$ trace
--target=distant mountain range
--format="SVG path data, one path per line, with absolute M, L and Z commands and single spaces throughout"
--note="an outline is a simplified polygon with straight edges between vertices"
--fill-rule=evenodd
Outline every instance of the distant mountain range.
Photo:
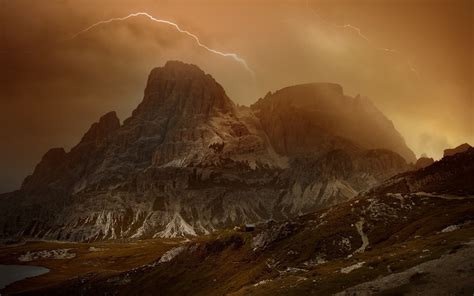
M 67 152 L 62 148 L 53 148 L 46 153 L 31 175 L 25 178 L 20 190 L 0 195 L 0 236 L 83 241 L 128 238 L 192 236 L 239 224 L 286 219 L 344 202 L 372 188 L 388 178 L 411 169 L 416 158 L 392 124 L 368 99 L 344 95 L 342 86 L 330 83 L 316 83 L 292 86 L 268 94 L 249 107 L 235 105 L 216 81 L 196 66 L 172 60 L 164 66 L 153 69 L 149 76 L 143 100 L 122 125 L 114 112 L 107 113 L 91 126 L 77 145 Z

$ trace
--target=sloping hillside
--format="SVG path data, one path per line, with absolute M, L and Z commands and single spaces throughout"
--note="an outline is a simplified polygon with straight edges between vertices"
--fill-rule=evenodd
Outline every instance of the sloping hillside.
M 343 295 L 356 295 L 379 294 L 387 295 L 410 294 L 455 294 L 472 293 L 474 286 L 474 196 L 460 192 L 458 188 L 467 186 L 468 178 L 442 193 L 431 192 L 429 182 L 427 188 L 415 187 L 415 191 L 397 190 L 389 182 L 348 202 L 282 222 L 269 221 L 258 225 L 256 231 L 242 232 L 233 230 L 219 231 L 209 236 L 202 237 L 174 248 L 157 260 L 143 266 L 105 280 L 96 278 L 74 279 L 40 292 L 54 293 L 58 291 L 94 295 L 106 292 L 119 295 L 157 293 L 163 295 L 298 295 L 306 294 L 325 295 L 336 293 Z M 471 150 L 456 157 L 448 157 L 421 172 L 417 171 L 398 176 L 394 180 L 410 182 L 435 178 L 441 171 L 450 176 L 457 175 L 460 158 L 467 160 L 463 165 L 470 170 L 474 165 Z

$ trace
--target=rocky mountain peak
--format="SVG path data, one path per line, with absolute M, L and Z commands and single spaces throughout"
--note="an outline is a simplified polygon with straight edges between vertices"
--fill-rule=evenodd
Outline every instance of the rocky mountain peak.
M 415 164 L 415 167 L 417 170 L 420 169 L 427 167 L 433 164 L 434 163 L 434 159 L 430 157 L 425 156 L 427 155 L 423 155 L 418 159 L 417 160 Z
M 86 132 L 81 141 L 82 143 L 87 142 L 96 141 L 101 139 L 105 137 L 110 133 L 114 131 L 120 127 L 120 121 L 117 116 L 115 111 L 107 113 L 100 118 L 98 122 L 92 124 L 89 130 Z
M 257 101 L 251 108 L 257 109 L 269 102 L 276 105 L 293 105 L 297 106 L 306 105 L 313 105 L 324 104 L 328 101 L 324 99 L 330 97 L 335 98 L 339 98 L 343 96 L 343 89 L 341 85 L 333 83 L 307 83 L 309 84 L 304 84 L 286 87 L 275 92 L 268 92 L 264 98 Z
M 154 68 L 150 73 L 144 95 L 144 99 L 133 113 L 132 117 L 139 117 L 147 120 L 151 120 L 163 115 L 172 113 L 187 117 L 200 116 L 209 117 L 216 113 L 234 113 L 234 105 L 228 97 L 220 84 L 216 82 L 212 76 L 206 73 L 194 65 L 176 61 L 169 61 L 162 67 Z
M 41 161 L 47 163 L 53 163 L 55 164 L 61 162 L 66 154 L 64 148 L 60 147 L 56 148 L 52 148 L 45 153 Z

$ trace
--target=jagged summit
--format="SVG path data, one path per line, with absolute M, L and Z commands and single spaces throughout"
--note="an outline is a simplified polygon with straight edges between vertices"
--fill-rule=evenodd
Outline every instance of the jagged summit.
M 339 95 L 343 95 L 343 87 L 337 83 L 319 82 L 309 83 L 301 84 L 285 87 L 281 89 L 274 92 L 268 92 L 265 98 L 281 94 L 283 97 L 291 95 L 300 99 L 305 100 L 309 99 L 308 94 L 312 93 L 313 94 L 312 98 L 319 97 L 325 94 L 328 95 L 332 94 Z M 264 100 L 263 98 L 259 100 Z
M 172 73 L 176 75 L 193 75 L 191 74 L 198 75 L 206 75 L 206 73 L 196 65 L 187 63 L 177 60 L 168 60 L 163 67 L 157 67 L 152 70 L 151 74 L 152 74 L 156 71 L 161 71 L 161 69 L 165 70 L 169 73 Z
M 137 117 L 142 119 L 151 120 L 170 113 L 178 117 L 189 116 L 199 116 L 208 117 L 214 115 L 218 112 L 225 113 L 234 113 L 234 103 L 229 99 L 221 85 L 215 81 L 213 77 L 194 65 L 176 61 L 169 61 L 162 67 L 154 68 L 149 75 L 147 85 L 144 94 L 144 99 L 133 112 L 132 117 Z
M 100 140 L 104 138 L 112 132 L 120 127 L 120 121 L 117 116 L 115 111 L 110 111 L 112 112 L 107 113 L 100 118 L 98 122 L 94 123 L 90 128 L 85 134 L 81 140 L 81 143 Z

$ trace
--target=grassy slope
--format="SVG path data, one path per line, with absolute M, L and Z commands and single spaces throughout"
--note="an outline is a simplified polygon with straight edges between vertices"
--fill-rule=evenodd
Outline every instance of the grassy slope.
M 243 295 L 272 295 L 331 294 L 384 275 L 396 273 L 463 248 L 464 243 L 474 239 L 474 216 L 474 199 L 455 200 L 413 195 L 402 198 L 387 195 L 377 198 L 360 198 L 327 210 L 303 216 L 289 222 L 263 226 L 254 233 L 245 233 L 230 231 L 221 231 L 208 236 L 200 237 L 187 244 L 188 249 L 169 262 L 150 267 L 142 267 L 121 273 L 120 271 L 154 261 L 170 246 L 158 241 L 140 242 L 127 248 L 117 245 L 119 255 L 115 257 L 123 264 L 109 263 L 105 257 L 98 254 L 84 256 L 100 256 L 103 264 L 93 270 L 101 276 L 90 276 L 65 281 L 57 280 L 57 285 L 38 293 L 57 294 L 64 293 L 98 295 L 108 293 L 123 295 L 148 295 L 152 293 L 158 295 L 222 295 L 226 294 Z M 363 232 L 368 236 L 369 244 L 364 253 L 354 253 L 363 243 L 355 224 L 364 218 Z M 276 233 L 265 247 L 254 249 L 253 239 L 263 233 Z M 347 274 L 341 273 L 341 269 L 360 262 L 365 262 L 362 267 Z M 443 229 L 451 225 L 462 225 L 459 230 L 443 233 Z M 307 264 L 319 257 L 328 261 L 323 264 Z M 385 215 L 377 215 L 378 211 L 371 212 L 370 208 L 384 211 Z M 56 262 L 61 268 L 70 269 L 61 262 Z M 71 276 L 76 270 L 70 270 Z
M 7 287 L 3 292 L 8 293 L 14 293 L 50 287 L 74 278 L 85 277 L 107 278 L 111 276 L 151 262 L 161 257 L 163 253 L 179 244 L 179 240 L 165 239 L 151 240 L 131 242 L 76 243 L 39 241 L 37 242 L 28 242 L 22 245 L 12 246 L 0 248 L 0 264 L 18 264 L 44 266 L 52 270 L 48 273 L 40 276 L 15 283 Z M 71 259 L 42 259 L 26 262 L 20 262 L 17 258 L 28 252 L 32 252 L 44 250 L 55 250 L 58 249 L 71 249 L 70 252 L 77 255 Z M 99 251 L 91 251 L 91 247 L 99 249 Z
M 29 292 L 23 294 L 74 295 L 78 294 L 97 295 L 105 294 L 180 295 L 272 295 L 331 294 L 391 274 L 397 273 L 431 260 L 466 251 L 466 243 L 474 240 L 474 205 L 472 176 L 474 149 L 465 154 L 444 159 L 437 164 L 422 170 L 393 178 L 386 184 L 370 192 L 366 196 L 311 214 L 299 217 L 286 222 L 261 225 L 253 234 L 230 231 L 220 231 L 208 236 L 199 237 L 186 244 L 187 249 L 170 261 L 152 266 L 145 266 L 156 261 L 167 251 L 180 244 L 176 240 L 155 240 L 120 243 L 113 242 L 86 244 L 40 242 L 0 249 L 0 264 L 18 264 L 17 258 L 27 251 L 70 248 L 77 254 L 76 258 L 64 260 L 37 260 L 26 264 L 41 265 L 52 269 L 50 273 L 7 286 L 6 292 Z M 413 187 L 415 192 L 426 187 L 430 188 L 446 178 L 460 181 L 466 189 L 459 192 L 457 185 L 444 192 L 469 195 L 459 199 L 453 199 L 446 195 L 441 198 L 426 194 L 408 193 Z M 394 293 L 410 291 L 411 285 L 406 284 L 390 289 Z M 363 262 L 363 266 L 348 273 L 341 273 L 342 269 Z M 367 236 L 369 243 L 363 252 L 356 252 L 363 244 L 363 236 Z M 450 232 L 442 232 L 445 228 L 454 225 L 460 229 Z M 90 246 L 106 249 L 100 252 L 90 252 Z M 455 283 L 446 283 L 445 288 L 455 288 Z M 474 267 L 474 256 L 468 253 L 467 260 L 471 260 Z M 327 263 L 314 264 L 323 258 Z M 420 281 L 415 275 L 414 282 Z M 394 195 L 388 192 L 401 192 Z

